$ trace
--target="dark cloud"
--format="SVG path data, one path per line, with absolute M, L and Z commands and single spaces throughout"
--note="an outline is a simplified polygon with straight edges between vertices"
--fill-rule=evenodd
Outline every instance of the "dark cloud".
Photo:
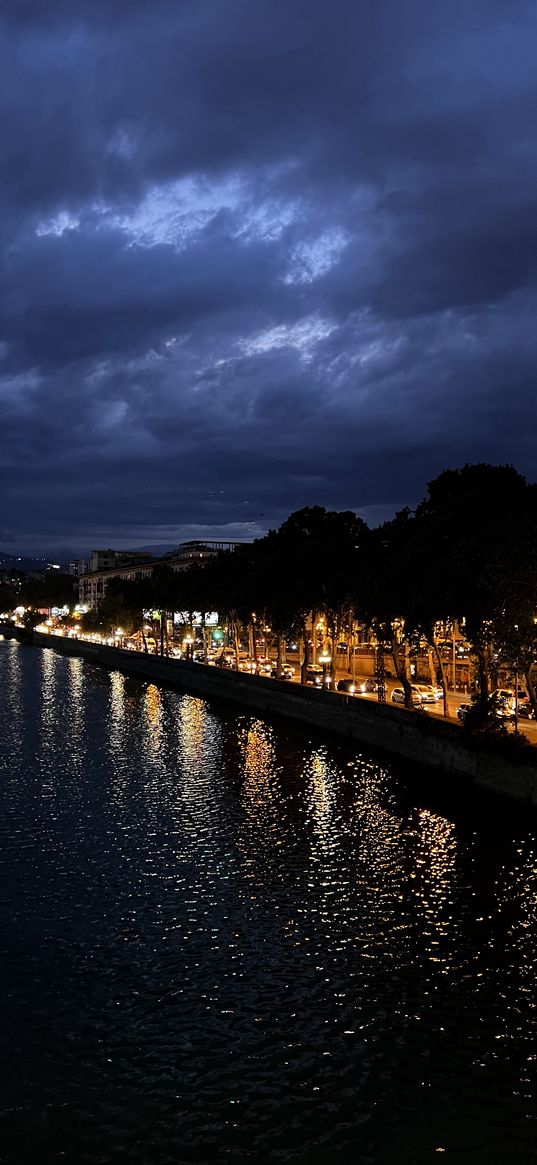
M 373 520 L 420 498 L 426 482 L 445 466 L 471 460 L 510 460 L 534 478 L 537 264 L 534 52 L 537 12 L 531 0 L 375 0 L 256 0 L 92 0 L 9 0 L 2 6 L 2 80 L 8 115 L 2 122 L 2 321 L 0 335 L 3 525 L 28 549 L 110 542 L 169 542 L 189 531 L 235 530 L 251 536 L 305 503 L 353 507 Z

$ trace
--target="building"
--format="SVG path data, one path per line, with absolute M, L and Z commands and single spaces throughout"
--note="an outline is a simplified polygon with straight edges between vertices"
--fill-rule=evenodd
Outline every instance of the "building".
M 173 570 L 185 569 L 194 563 L 212 558 L 222 551 L 235 550 L 241 543 L 234 541 L 194 540 L 182 543 L 173 551 L 163 557 L 160 561 L 172 565 Z
M 88 569 L 92 572 L 111 569 L 133 561 L 142 561 L 153 558 L 147 551 L 105 549 L 107 550 L 92 550 L 90 554 L 90 560 Z
M 161 557 L 156 558 L 141 552 L 92 551 L 90 558 L 90 569 L 79 577 L 79 603 L 90 608 L 98 608 L 105 597 L 109 582 L 118 578 L 129 582 L 150 579 L 155 567 L 161 565 L 167 566 L 175 572 L 183 571 L 194 565 L 212 558 L 222 551 L 236 549 L 242 543 L 230 541 L 195 540 L 180 544 L 175 550 Z M 111 560 L 111 556 L 116 556 L 108 567 L 103 564 Z M 100 564 L 92 568 L 93 563 Z
M 77 578 L 86 573 L 89 568 L 89 563 L 83 559 L 77 559 L 79 560 L 74 560 L 69 563 L 69 574 Z

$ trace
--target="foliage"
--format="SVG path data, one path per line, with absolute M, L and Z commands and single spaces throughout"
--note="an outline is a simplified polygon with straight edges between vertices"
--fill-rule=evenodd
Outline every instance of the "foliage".
M 39 609 L 49 609 L 53 607 L 61 607 L 65 605 L 72 608 L 77 600 L 72 576 L 55 572 L 51 572 L 42 579 L 34 579 L 28 578 L 24 580 L 17 598 L 18 603 L 25 606 L 29 606 Z
M 321 506 L 303 507 L 260 539 L 179 572 L 159 563 L 150 578 L 134 582 L 112 580 L 98 615 L 85 616 L 84 625 L 109 631 L 119 626 L 129 635 L 142 631 L 147 619 L 152 625 L 152 639 L 163 650 L 168 612 L 183 612 L 190 623 L 194 611 L 218 610 L 237 649 L 247 633 L 254 652 L 258 627 L 269 626 L 277 640 L 279 661 L 283 639 L 303 640 L 303 680 L 307 670 L 312 624 L 323 614 L 332 646 L 358 622 L 370 627 L 377 639 L 390 648 L 396 673 L 405 690 L 407 707 L 412 705 L 408 654 L 425 641 L 446 694 L 446 678 L 438 645 L 439 630 L 460 624 L 472 651 L 479 678 L 479 705 L 474 714 L 484 732 L 490 716 L 488 698 L 498 666 L 522 677 L 536 712 L 537 698 L 532 677 L 537 648 L 537 486 L 529 485 L 513 467 L 477 464 L 443 472 L 428 485 L 426 496 L 413 511 L 404 508 L 390 521 L 372 530 L 351 511 L 329 511 Z M 73 603 L 72 578 L 54 574 L 42 581 L 26 580 L 17 598 L 23 605 L 44 608 Z
M 465 715 L 462 723 L 465 734 L 474 736 L 479 735 L 491 739 L 497 740 L 508 735 L 507 729 L 501 717 L 501 702 L 497 696 L 493 696 L 484 701 L 479 697 L 474 698 Z

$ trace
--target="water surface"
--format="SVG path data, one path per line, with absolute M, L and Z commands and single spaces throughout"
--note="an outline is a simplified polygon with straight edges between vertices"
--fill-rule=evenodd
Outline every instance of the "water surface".
M 535 1122 L 537 875 L 534 814 L 442 787 L 436 774 L 413 775 L 412 769 L 285 724 L 277 725 L 44 650 L 0 641 L 1 740 L 0 891 L 2 903 L 0 986 L 3 1005 L 0 1161 L 98 1163 L 309 1162 L 423 1163 L 435 1161 L 517 1165 L 537 1160 Z

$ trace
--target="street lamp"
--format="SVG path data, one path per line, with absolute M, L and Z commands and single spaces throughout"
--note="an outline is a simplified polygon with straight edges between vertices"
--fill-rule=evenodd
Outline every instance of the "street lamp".
M 184 641 L 186 644 L 186 657 L 187 661 L 192 661 L 194 639 L 193 635 L 190 633 L 184 636 Z
M 331 662 L 331 656 L 327 652 L 323 651 L 319 657 L 319 662 L 322 666 L 322 681 L 323 687 L 327 686 L 331 682 L 331 678 L 328 674 L 328 669 Z
M 122 628 L 118 627 L 115 631 L 115 637 L 117 641 L 115 646 L 120 647 L 121 645 L 121 640 L 124 634 L 124 632 Z
M 515 672 L 515 693 L 514 716 L 514 730 L 515 734 L 518 734 L 518 695 L 519 673 L 519 642 L 518 633 L 519 629 L 518 625 L 514 625 L 514 629 L 516 633 L 516 649 Z

